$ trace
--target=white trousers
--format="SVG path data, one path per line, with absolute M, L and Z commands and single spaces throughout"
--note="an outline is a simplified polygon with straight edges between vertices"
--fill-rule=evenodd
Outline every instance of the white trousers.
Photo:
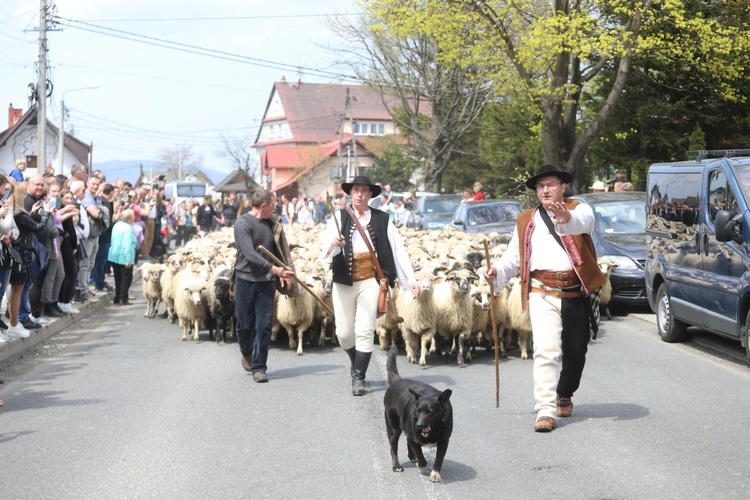
M 538 418 L 544 416 L 556 418 L 556 395 L 561 365 L 562 351 L 562 330 L 561 299 L 549 296 L 544 296 L 540 293 L 530 293 L 528 303 L 533 333 L 533 369 L 535 408 Z
M 334 283 L 332 289 L 332 300 L 335 314 L 336 332 L 339 344 L 344 349 L 349 349 L 355 346 L 357 351 L 364 352 L 373 352 L 375 324 L 377 317 L 377 306 L 380 287 L 375 278 L 356 282 L 351 286 Z

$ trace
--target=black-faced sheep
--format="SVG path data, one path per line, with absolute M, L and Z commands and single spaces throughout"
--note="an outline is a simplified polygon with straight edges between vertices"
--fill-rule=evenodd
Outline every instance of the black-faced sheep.
M 207 299 L 210 316 L 214 323 L 216 330 L 216 342 L 226 342 L 226 335 L 228 326 L 231 325 L 231 331 L 232 337 L 236 338 L 235 308 L 234 291 L 230 276 L 231 272 L 226 272 L 222 275 L 215 276 L 208 282 L 208 288 Z

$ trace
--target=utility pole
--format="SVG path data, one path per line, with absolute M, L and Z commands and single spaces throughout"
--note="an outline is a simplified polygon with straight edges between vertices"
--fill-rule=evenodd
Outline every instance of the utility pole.
M 47 90 L 46 82 L 47 80 L 47 41 L 46 37 L 47 25 L 47 5 L 46 0 L 40 0 L 39 50 L 38 61 L 37 107 L 37 119 L 38 123 L 37 134 L 38 138 L 37 149 L 37 172 L 43 174 L 46 168 L 46 112 Z

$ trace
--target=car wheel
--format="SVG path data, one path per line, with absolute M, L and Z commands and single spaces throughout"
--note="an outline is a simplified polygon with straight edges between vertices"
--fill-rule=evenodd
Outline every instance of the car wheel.
M 745 338 L 746 346 L 746 357 L 749 363 L 750 363 L 750 338 L 747 336 L 750 335 L 750 311 L 749 311 L 744 325 L 746 340 Z
M 667 292 L 665 284 L 661 284 L 658 290 L 656 300 L 656 317 L 658 332 L 662 340 L 669 343 L 681 341 L 685 339 L 687 332 L 687 324 L 675 318 L 672 310 L 669 296 Z

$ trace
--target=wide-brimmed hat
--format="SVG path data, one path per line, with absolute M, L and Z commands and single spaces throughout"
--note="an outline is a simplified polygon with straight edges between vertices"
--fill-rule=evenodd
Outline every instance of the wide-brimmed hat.
M 568 184 L 572 181 L 573 177 L 571 174 L 565 171 L 561 170 L 554 166 L 549 164 L 545 164 L 540 167 L 539 168 L 534 176 L 530 178 L 526 181 L 526 185 L 530 190 L 535 190 L 537 181 L 541 178 L 554 175 L 560 178 L 561 182 Z
M 381 192 L 381 187 L 377 185 L 373 184 L 367 176 L 360 175 L 360 176 L 355 177 L 351 183 L 342 183 L 341 188 L 347 195 L 350 194 L 351 189 L 354 184 L 363 184 L 369 186 L 372 193 L 372 197 L 378 196 Z
M 608 186 L 602 181 L 597 179 L 589 189 L 596 190 L 608 190 Z

